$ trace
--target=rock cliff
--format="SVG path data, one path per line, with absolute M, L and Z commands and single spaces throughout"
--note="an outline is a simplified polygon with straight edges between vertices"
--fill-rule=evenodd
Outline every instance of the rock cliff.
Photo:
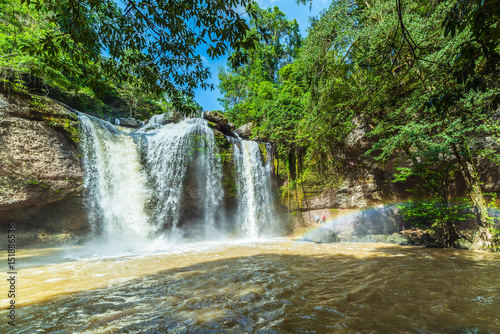
M 28 94 L 9 84 L 0 84 L 0 224 L 16 223 L 18 235 L 17 241 L 20 247 L 47 240 L 56 241 L 66 241 L 76 235 L 84 234 L 88 229 L 81 198 L 83 189 L 82 178 L 83 173 L 76 145 L 78 138 L 78 124 L 76 116 L 64 107 L 51 100 Z

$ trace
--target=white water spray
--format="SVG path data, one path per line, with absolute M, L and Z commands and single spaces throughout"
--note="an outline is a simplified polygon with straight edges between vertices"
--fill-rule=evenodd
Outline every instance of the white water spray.
M 82 144 L 88 212 L 94 233 L 108 239 L 130 240 L 145 240 L 149 237 L 156 237 L 169 230 L 168 240 L 184 237 L 207 240 L 221 237 L 236 229 L 240 236 L 250 239 L 269 236 L 274 217 L 273 202 L 271 187 L 271 171 L 270 158 L 269 145 L 229 138 L 234 146 L 234 160 L 236 167 L 235 180 L 237 187 L 236 207 L 237 213 L 235 220 L 227 220 L 226 208 L 223 204 L 224 192 L 222 185 L 222 164 L 213 130 L 208 127 L 207 121 L 200 118 L 184 120 L 176 124 L 161 124 L 165 118 L 161 115 L 148 123 L 154 128 L 146 127 L 139 130 L 119 130 L 109 123 L 89 116 L 80 115 L 82 134 Z
M 145 240 L 151 230 L 144 209 L 143 204 L 146 197 L 145 180 L 140 170 L 140 158 L 138 148 L 130 136 L 120 133 L 110 123 L 83 115 L 79 115 L 82 133 L 81 144 L 84 152 L 83 163 L 85 171 L 84 186 L 87 191 L 87 209 L 92 229 L 95 234 L 100 234 L 107 238 L 126 240 Z

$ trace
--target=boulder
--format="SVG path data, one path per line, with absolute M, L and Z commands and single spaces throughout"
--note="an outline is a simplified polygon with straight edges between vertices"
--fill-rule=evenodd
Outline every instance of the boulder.
M 336 233 L 328 229 L 322 227 L 319 227 L 306 231 L 303 236 L 304 240 L 313 242 L 318 243 L 333 243 L 340 242 L 340 240 Z
M 472 243 L 469 241 L 464 239 L 460 239 L 456 241 L 455 247 L 458 249 L 462 249 L 471 250 L 472 248 Z
M 138 128 L 142 125 L 134 118 L 118 118 L 117 120 L 116 118 L 115 124 L 118 125 L 125 127 L 136 128 Z
M 387 237 L 388 238 L 384 241 L 387 243 L 394 244 L 407 245 L 408 243 L 408 238 L 403 235 L 399 233 L 394 233 Z
M 251 129 L 253 125 L 251 122 L 249 123 L 247 123 L 242 126 L 234 131 L 234 133 L 238 135 L 240 137 L 245 139 L 249 139 L 251 136 Z
M 236 128 L 234 123 L 228 122 L 230 123 L 228 123 L 221 128 L 221 131 L 225 133 L 230 133 L 234 131 L 235 131 Z
M 361 235 L 347 234 L 339 233 L 338 236 L 341 242 L 349 242 L 370 243 L 385 243 L 388 236 L 384 234 L 365 235 Z
M 424 230 L 415 228 L 405 230 L 401 231 L 401 234 L 405 236 L 407 238 L 409 246 L 410 245 L 414 245 L 418 246 L 427 245 L 434 245 L 436 240 L 428 233 Z
M 208 122 L 212 122 L 217 124 L 221 127 L 224 127 L 227 123 L 228 125 L 228 119 L 222 114 L 216 111 L 205 111 L 203 114 L 203 118 L 207 120 Z
M 209 127 L 215 130 L 219 130 L 217 131 L 221 130 L 221 126 L 217 123 L 209 121 L 207 122 Z

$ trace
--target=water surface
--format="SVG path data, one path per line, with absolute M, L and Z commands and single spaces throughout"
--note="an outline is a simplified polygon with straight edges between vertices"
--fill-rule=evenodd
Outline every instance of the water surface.
M 23 259 L 31 259 L 30 266 L 19 270 L 19 297 L 16 301 L 25 305 L 18 312 L 18 325 L 13 333 L 222 333 L 498 333 L 500 326 L 500 256 L 496 254 L 445 249 L 431 249 L 371 243 L 317 244 L 280 239 L 270 241 L 190 244 L 163 249 L 146 248 L 141 251 L 121 253 L 114 256 L 92 254 L 81 248 L 61 250 L 40 250 L 40 262 L 36 264 L 37 249 L 26 252 Z M 44 261 L 52 252 L 58 252 L 59 260 Z M 7 300 L 2 300 L 2 310 L 6 306 Z

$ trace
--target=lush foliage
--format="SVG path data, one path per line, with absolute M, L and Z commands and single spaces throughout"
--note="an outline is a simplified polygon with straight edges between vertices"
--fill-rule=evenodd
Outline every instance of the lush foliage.
M 109 0 L 63 0 L 14 0 L 10 1 L 2 0 L 0 4 L 0 21 L 3 28 L 0 34 L 0 66 L 3 76 L 11 78 L 19 71 L 40 79 L 41 83 L 67 91 L 83 91 L 90 99 L 102 102 L 106 105 L 117 104 L 115 100 L 125 100 L 127 107 L 140 116 L 148 116 L 148 110 L 155 112 L 163 111 L 165 106 L 154 101 L 167 98 L 168 104 L 185 113 L 193 112 L 199 106 L 184 102 L 193 101 L 195 88 L 213 88 L 206 82 L 210 74 L 199 53 L 203 49 L 213 58 L 221 56 L 230 48 L 236 50 L 231 60 L 235 66 L 241 63 L 246 57 L 237 51 L 243 46 L 249 50 L 256 42 L 256 35 L 247 35 L 249 28 L 239 9 L 247 4 L 247 0 L 209 1 L 126 1 L 122 4 Z M 252 7 L 248 7 L 247 13 L 253 16 Z M 157 107 L 150 108 L 151 103 Z
M 500 127 L 498 113 L 498 76 L 500 72 L 499 1 L 436 0 L 430 1 L 370 1 L 340 0 L 335 2 L 317 18 L 311 20 L 311 27 L 293 62 L 282 69 L 279 81 L 261 80 L 237 71 L 220 71 L 223 92 L 226 110 L 242 123 L 252 121 L 256 126 L 256 136 L 267 134 L 283 152 L 294 155 L 298 164 L 295 174 L 289 171 L 289 175 L 310 187 L 319 181 L 317 175 L 338 180 L 354 166 L 362 162 L 345 145 L 356 140 L 353 129 L 362 130 L 362 139 L 371 141 L 371 147 L 362 159 L 384 165 L 390 162 L 397 167 L 394 182 L 412 180 L 416 208 L 413 212 L 429 223 L 425 225 L 439 228 L 445 244 L 451 245 L 457 237 L 453 217 L 460 211 L 452 189 L 463 182 L 469 194 L 468 203 L 474 207 L 478 220 L 474 243 L 479 248 L 488 246 L 491 239 L 486 201 L 482 193 L 476 158 L 489 159 L 497 165 Z M 291 104 L 294 112 L 289 124 L 278 118 L 276 123 L 267 119 L 286 111 Z M 296 87 L 297 94 L 291 98 L 282 94 L 286 87 Z M 283 124 L 294 131 L 280 136 Z M 272 114 L 263 112 L 270 103 L 275 107 Z M 329 182 L 320 178 L 319 182 L 324 185 Z M 478 142 L 478 133 L 485 138 Z

